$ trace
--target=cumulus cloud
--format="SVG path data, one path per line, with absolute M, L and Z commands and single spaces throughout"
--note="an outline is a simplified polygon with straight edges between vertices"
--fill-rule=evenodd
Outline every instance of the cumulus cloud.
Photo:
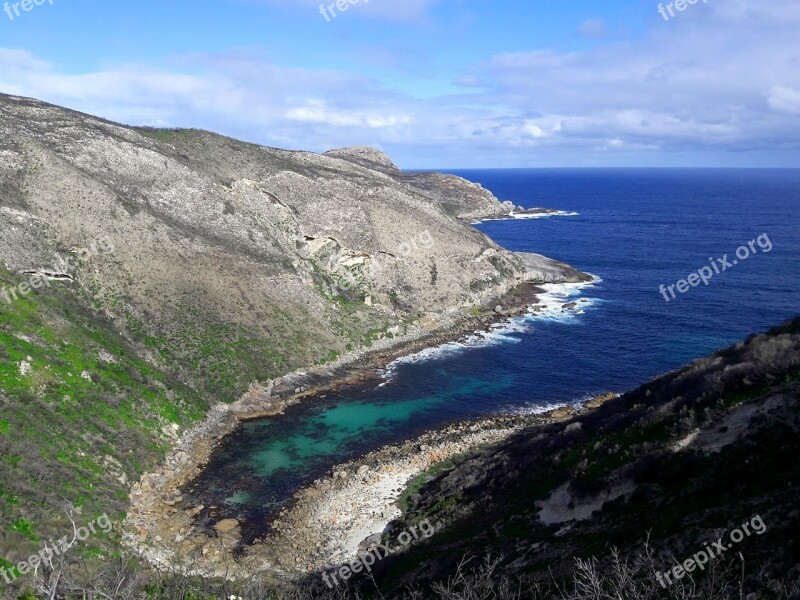
M 774 110 L 790 114 L 800 115 L 800 89 L 796 89 L 780 86 L 773 86 L 768 93 L 768 104 Z

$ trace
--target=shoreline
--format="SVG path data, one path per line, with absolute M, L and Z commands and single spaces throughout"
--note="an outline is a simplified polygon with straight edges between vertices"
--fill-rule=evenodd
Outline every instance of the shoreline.
M 252 387 L 241 399 L 230 405 L 219 403 L 213 406 L 202 421 L 185 431 L 161 465 L 143 476 L 132 488 L 130 509 L 123 525 L 123 542 L 157 568 L 179 570 L 187 574 L 226 576 L 246 575 L 254 571 L 235 562 L 230 552 L 238 536 L 238 522 L 224 521 L 215 524 L 215 538 L 209 537 L 207 530 L 196 525 L 193 518 L 205 507 L 187 506 L 179 490 L 202 472 L 220 441 L 234 432 L 241 422 L 280 415 L 288 407 L 318 395 L 364 385 L 382 378 L 375 370 L 385 368 L 392 362 L 444 344 L 461 341 L 477 332 L 491 331 L 492 327 L 511 318 L 535 313 L 545 289 L 530 281 L 518 285 L 499 300 L 495 309 L 483 308 L 478 314 L 462 312 L 454 315 L 446 315 L 430 330 L 417 329 L 400 338 L 382 340 L 373 346 L 340 358 L 336 363 L 285 375 L 263 386 Z M 463 451 L 476 445 L 498 442 L 521 428 L 496 427 L 495 419 L 525 420 L 524 416 L 516 415 L 457 425 L 467 427 L 478 426 L 481 432 L 471 432 L 470 441 L 458 446 Z M 281 561 L 251 558 L 246 563 L 258 560 L 260 566 L 255 570 L 287 573 L 289 569 Z M 447 458 L 447 452 L 441 449 L 431 455 Z M 584 276 L 582 281 L 564 282 L 591 285 L 595 281 L 586 281 Z M 571 307 L 561 309 L 566 312 L 574 309 L 574 302 Z M 439 430 L 425 433 L 435 437 Z M 431 459 L 418 459 L 420 465 Z
M 320 478 L 298 491 L 290 505 L 281 510 L 279 516 L 272 521 L 272 531 L 249 548 L 243 563 L 252 573 L 278 569 L 285 574 L 300 576 L 321 572 L 356 559 L 359 554 L 372 550 L 380 543 L 392 522 L 402 515 L 402 509 L 397 504 L 412 483 L 421 478 L 433 477 L 432 469 L 439 467 L 444 471 L 448 462 L 479 452 L 520 432 L 535 427 L 568 420 L 583 412 L 596 409 L 617 394 L 608 393 L 575 405 L 566 405 L 523 415 L 502 415 L 474 421 L 464 421 L 427 432 L 416 438 L 400 443 L 381 447 L 359 458 L 334 466 L 330 475 Z
M 557 217 L 566 217 L 581 216 L 578 212 L 544 208 L 530 208 L 532 209 L 513 210 L 506 214 L 500 215 L 493 215 L 476 219 L 469 223 L 475 225 L 487 222 L 498 221 L 506 221 L 538 219 Z

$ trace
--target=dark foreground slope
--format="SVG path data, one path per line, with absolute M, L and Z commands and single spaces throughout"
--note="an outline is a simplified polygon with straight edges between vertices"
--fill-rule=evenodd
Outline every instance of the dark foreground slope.
M 530 429 L 436 477 L 408 499 L 410 507 L 402 522 L 396 523 L 394 535 L 429 518 L 439 531 L 428 543 L 379 564 L 375 577 L 390 591 L 410 584 L 427 591 L 429 582 L 452 579 L 464 555 L 477 558 L 461 571 L 467 573 L 489 555 L 495 557 L 493 585 L 504 579 L 545 582 L 566 581 L 576 570 L 576 558 L 596 558 L 599 572 L 613 573 L 613 549 L 620 548 L 622 560 L 630 560 L 631 581 L 615 588 L 622 598 L 653 597 L 718 597 L 708 590 L 685 596 L 673 596 L 681 585 L 662 587 L 654 575 L 690 558 L 720 537 L 732 547 L 711 563 L 717 572 L 731 569 L 726 576 L 714 576 L 718 590 L 735 583 L 745 574 L 745 592 L 759 593 L 751 598 L 786 597 L 765 595 L 766 581 L 774 578 L 797 582 L 800 567 L 800 319 L 659 378 L 569 422 Z M 747 522 L 750 533 L 734 544 L 728 534 Z M 691 573 L 698 582 L 711 582 L 711 567 Z M 619 597 L 586 591 L 582 598 Z M 583 569 L 584 584 L 591 579 Z

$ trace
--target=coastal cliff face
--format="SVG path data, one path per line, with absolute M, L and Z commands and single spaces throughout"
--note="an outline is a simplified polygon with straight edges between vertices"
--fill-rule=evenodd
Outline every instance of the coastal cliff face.
M 404 175 L 382 154 L 366 149 L 340 150 L 323 155 L 266 148 L 202 131 L 133 129 L 29 99 L 0 95 L 0 259 L 12 273 L 48 275 L 47 283 L 76 286 L 153 363 L 176 370 L 182 379 L 211 397 L 232 401 L 254 380 L 266 380 L 301 367 L 328 362 L 351 350 L 436 323 L 439 316 L 490 301 L 525 280 L 577 281 L 581 274 L 541 258 L 534 260 L 506 251 L 457 217 L 494 216 L 505 209 L 487 190 L 458 178 L 431 174 Z

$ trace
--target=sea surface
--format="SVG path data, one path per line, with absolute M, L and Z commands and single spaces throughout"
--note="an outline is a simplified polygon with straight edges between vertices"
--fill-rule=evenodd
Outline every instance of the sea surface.
M 523 206 L 556 208 L 572 216 L 483 222 L 475 226 L 509 250 L 536 252 L 567 262 L 598 277 L 593 286 L 549 286 L 546 315 L 514 319 L 489 335 L 477 335 L 468 344 L 450 344 L 392 363 L 377 386 L 351 394 L 332 394 L 289 408 L 284 416 L 247 423 L 223 442 L 205 471 L 186 492 L 189 497 L 218 509 L 214 516 L 234 516 L 247 523 L 248 540 L 264 532 L 265 520 L 300 487 L 329 472 L 334 464 L 350 460 L 382 445 L 402 441 L 454 421 L 505 412 L 536 411 L 555 404 L 576 402 L 607 391 L 621 392 L 800 313 L 800 170 L 474 170 L 453 172 L 485 186 L 500 198 Z M 707 286 L 701 284 L 667 301 L 659 290 L 712 263 L 718 266 Z M 737 248 L 754 240 L 755 252 L 741 260 L 736 257 Z M 578 313 L 562 313 L 562 304 L 580 299 Z M 723 271 L 718 260 L 726 256 L 730 266 Z

